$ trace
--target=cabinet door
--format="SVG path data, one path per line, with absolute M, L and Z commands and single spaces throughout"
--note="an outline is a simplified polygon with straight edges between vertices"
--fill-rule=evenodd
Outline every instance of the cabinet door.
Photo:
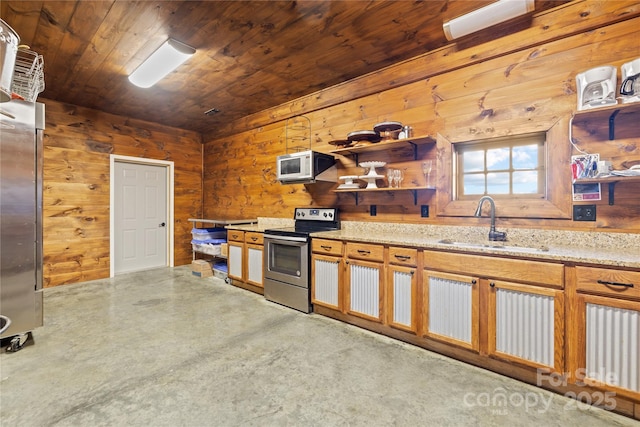
M 383 296 L 384 266 L 382 263 L 378 263 L 363 261 L 357 261 L 348 259 L 346 272 L 347 276 L 346 308 L 348 313 L 357 316 L 370 320 L 381 322 L 383 321 Z
M 476 277 L 429 271 L 423 271 L 424 294 L 425 336 L 477 351 L 479 350 L 479 281 Z
M 390 265 L 388 267 L 387 291 L 388 297 L 388 322 L 390 326 L 410 332 L 416 333 L 418 324 L 417 301 L 418 292 L 417 285 L 416 269 L 402 266 Z
M 246 244 L 247 252 L 247 282 L 256 286 L 263 287 L 263 250 L 265 248 L 261 245 L 252 245 Z
M 228 243 L 228 277 L 234 279 L 241 281 L 244 281 L 243 268 L 243 260 L 244 244 L 230 241 Z
M 578 294 L 578 342 L 581 346 L 578 350 L 578 367 L 579 379 L 590 385 L 599 385 L 606 384 L 608 390 L 613 390 L 618 394 L 640 401 L 640 302 L 604 297 Z
M 312 292 L 311 297 L 313 303 L 333 309 L 343 311 L 342 296 L 343 298 L 342 285 L 342 258 L 340 257 L 313 254 L 312 259 Z
M 549 368 L 561 374 L 564 370 L 564 295 L 562 290 L 490 280 L 489 285 L 488 336 L 488 351 L 490 355 L 520 363 L 534 368 Z

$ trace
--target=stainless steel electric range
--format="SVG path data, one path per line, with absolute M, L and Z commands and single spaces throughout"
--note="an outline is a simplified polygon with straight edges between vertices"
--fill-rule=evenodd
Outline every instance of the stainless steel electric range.
M 264 231 L 264 295 L 266 299 L 309 314 L 312 310 L 311 298 L 310 234 L 315 232 L 337 230 L 340 226 L 337 208 L 296 208 L 294 214 L 295 226 L 290 228 L 268 229 Z

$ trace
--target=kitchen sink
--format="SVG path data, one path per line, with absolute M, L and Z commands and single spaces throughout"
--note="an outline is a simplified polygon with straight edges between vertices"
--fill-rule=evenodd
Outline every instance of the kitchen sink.
M 502 242 L 488 242 L 484 243 L 466 242 L 455 241 L 450 239 L 443 239 L 438 241 L 438 243 L 450 245 L 463 248 L 481 248 L 502 250 L 506 251 L 521 252 L 545 252 L 549 251 L 549 248 L 545 246 L 534 247 L 514 245 L 507 245 Z

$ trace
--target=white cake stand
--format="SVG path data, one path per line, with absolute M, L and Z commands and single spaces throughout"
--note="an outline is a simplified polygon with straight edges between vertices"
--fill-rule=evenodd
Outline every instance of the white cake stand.
M 359 176 L 355 175 L 351 176 L 340 176 L 339 179 L 344 181 L 346 182 L 342 184 L 337 187 L 337 189 L 356 189 L 360 188 L 360 184 L 359 183 L 355 183 L 352 181 L 359 178 Z
M 369 169 L 368 176 L 376 176 L 376 177 L 380 176 L 376 170 L 375 169 L 375 168 L 380 167 L 384 167 L 386 164 L 386 162 L 380 161 L 371 161 L 367 162 L 363 162 L 359 164 L 359 166 L 365 168 Z
M 369 189 L 373 189 L 378 188 L 376 182 L 377 179 L 382 179 L 385 177 L 382 175 L 373 174 L 369 174 L 365 175 L 359 176 L 359 179 L 361 179 L 367 182 L 367 186 L 364 188 Z

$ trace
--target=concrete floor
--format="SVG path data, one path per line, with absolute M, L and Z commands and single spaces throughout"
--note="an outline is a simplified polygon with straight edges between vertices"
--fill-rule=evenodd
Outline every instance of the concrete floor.
M 317 315 L 306 315 L 266 301 L 262 297 L 212 278 L 200 279 L 191 275 L 188 266 L 127 274 L 115 278 L 45 289 L 45 326 L 34 330 L 35 343 L 15 353 L 0 354 L 0 426 L 22 426 L 330 426 L 505 425 L 514 426 L 639 426 L 637 422 L 613 413 L 581 405 L 564 397 Z M 505 395 L 508 403 L 501 406 L 493 399 Z

